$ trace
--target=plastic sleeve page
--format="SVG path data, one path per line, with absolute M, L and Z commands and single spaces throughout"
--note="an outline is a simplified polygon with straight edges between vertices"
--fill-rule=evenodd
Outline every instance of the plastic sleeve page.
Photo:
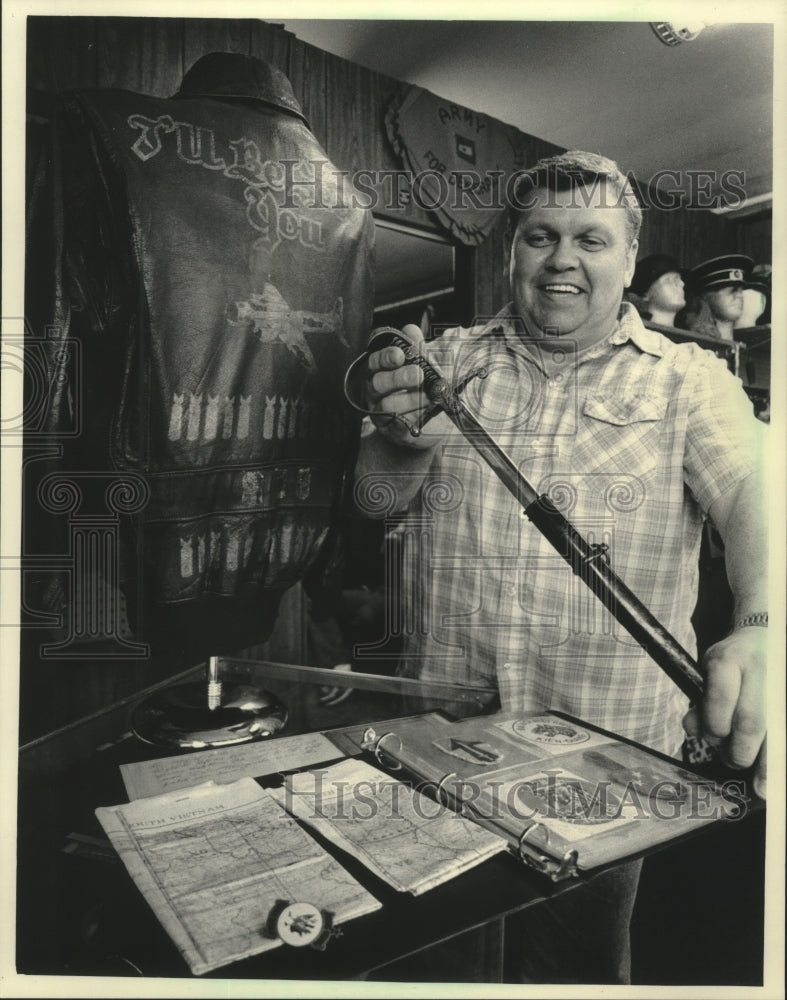
M 277 947 L 282 941 L 269 931 L 269 918 L 278 901 L 307 902 L 330 915 L 334 925 L 380 908 L 380 903 L 364 889 L 250 777 L 225 785 L 207 784 L 178 793 L 143 799 L 129 804 L 96 809 L 96 815 L 139 889 L 195 974 L 201 974 L 234 961 Z
M 277 793 L 289 811 L 366 865 L 373 872 L 396 889 L 417 895 L 456 876 L 506 848 L 506 841 L 438 803 L 435 799 L 358 760 L 349 759 L 333 766 L 288 776 L 283 791 Z
M 191 787 L 209 781 L 228 783 L 245 776 L 259 777 L 287 769 L 294 769 L 337 759 L 345 755 L 320 732 L 302 735 L 273 739 L 249 744 L 178 755 L 130 764 L 121 764 L 120 769 L 129 799 L 133 800 L 147 796 L 158 795 L 177 789 Z

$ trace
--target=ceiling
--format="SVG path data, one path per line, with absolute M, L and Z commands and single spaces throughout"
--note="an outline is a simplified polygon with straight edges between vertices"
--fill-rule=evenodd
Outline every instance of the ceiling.
M 710 24 L 694 39 L 671 48 L 660 41 L 648 22 L 581 21 L 355 20 L 283 20 L 282 24 L 301 40 L 382 73 L 425 88 L 446 99 L 514 125 L 522 131 L 564 147 L 595 150 L 611 157 L 643 182 L 660 170 L 685 171 L 743 171 L 745 197 L 760 202 L 772 191 L 774 24 L 765 23 Z

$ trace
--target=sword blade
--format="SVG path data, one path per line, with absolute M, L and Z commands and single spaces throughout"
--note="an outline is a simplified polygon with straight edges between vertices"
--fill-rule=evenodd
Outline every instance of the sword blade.
M 336 687 L 412 696 L 424 698 L 482 704 L 490 697 L 497 694 L 497 688 L 453 684 L 441 682 L 426 682 L 410 678 L 386 676 L 356 672 L 348 673 L 310 666 L 227 657 L 219 657 L 220 666 L 224 668 L 225 674 L 252 676 L 256 679 L 279 679 L 331 687 Z

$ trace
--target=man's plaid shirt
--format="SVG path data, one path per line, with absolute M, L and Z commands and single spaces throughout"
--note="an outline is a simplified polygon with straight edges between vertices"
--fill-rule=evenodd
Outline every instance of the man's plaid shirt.
M 470 382 L 463 395 L 465 405 L 502 447 L 539 494 L 546 493 L 589 543 L 607 543 L 613 570 L 689 652 L 697 652 L 690 619 L 697 599 L 698 557 L 703 520 L 713 501 L 754 471 L 762 453 L 764 430 L 740 384 L 721 359 L 691 343 L 678 345 L 644 327 L 634 308 L 624 303 L 616 330 L 602 343 L 575 355 L 553 337 L 524 344 L 509 306 L 485 326 L 449 331 L 429 349 L 447 377 L 459 378 L 475 367 L 485 367 L 488 376 Z M 688 706 L 683 694 L 614 619 L 524 515 L 516 501 L 465 438 L 453 427 L 409 512 L 405 528 L 402 601 L 405 644 L 401 673 L 425 679 L 497 686 L 503 710 L 561 709 L 660 750 L 676 754 L 682 738 L 681 719 Z M 552 353 L 551 378 L 537 361 L 538 352 Z

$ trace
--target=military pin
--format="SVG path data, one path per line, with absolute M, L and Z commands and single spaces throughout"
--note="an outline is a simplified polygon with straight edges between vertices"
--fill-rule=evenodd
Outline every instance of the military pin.
M 320 910 L 314 904 L 297 902 L 288 904 L 279 914 L 276 921 L 276 933 L 284 943 L 296 947 L 302 947 L 314 944 L 321 936 L 325 929 L 325 920 Z

